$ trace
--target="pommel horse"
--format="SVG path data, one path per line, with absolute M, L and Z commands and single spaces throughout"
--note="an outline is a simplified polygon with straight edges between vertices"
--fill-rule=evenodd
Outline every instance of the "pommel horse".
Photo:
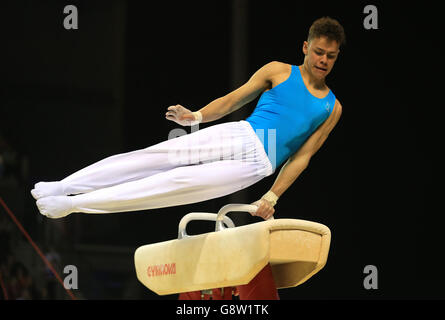
M 256 212 L 257 206 L 242 204 L 228 204 L 221 208 L 218 213 L 194 212 L 187 214 L 181 219 L 178 229 L 178 239 L 146 245 L 137 248 L 134 255 L 135 267 L 138 280 L 149 289 L 159 295 L 165 295 L 196 291 L 206 291 L 216 288 L 234 287 L 247 284 L 269 263 L 277 289 L 295 287 L 305 282 L 325 266 L 329 252 L 331 233 L 328 227 L 318 223 L 295 219 L 272 219 L 237 227 L 226 214 L 230 212 Z M 187 235 L 186 230 L 187 224 L 193 220 L 205 220 L 216 221 L 215 231 L 197 235 Z

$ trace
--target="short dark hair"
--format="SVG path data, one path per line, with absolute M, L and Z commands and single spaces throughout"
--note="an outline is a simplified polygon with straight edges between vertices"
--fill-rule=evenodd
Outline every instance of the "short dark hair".
M 323 17 L 314 21 L 309 30 L 308 38 L 307 40 L 308 42 L 316 38 L 319 38 L 324 36 L 331 40 L 337 41 L 341 45 L 346 44 L 346 38 L 345 34 L 344 29 L 340 23 L 336 20 L 332 18 L 328 17 Z

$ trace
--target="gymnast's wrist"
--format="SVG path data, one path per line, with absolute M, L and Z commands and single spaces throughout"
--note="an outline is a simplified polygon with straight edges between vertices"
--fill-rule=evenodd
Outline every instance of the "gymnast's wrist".
M 261 199 L 263 199 L 267 201 L 273 206 L 275 206 L 279 198 L 274 192 L 269 190 L 266 194 L 263 195 Z
M 193 116 L 194 116 L 195 120 L 197 123 L 201 123 L 202 121 L 202 113 L 199 111 L 195 111 L 197 112 L 192 112 Z

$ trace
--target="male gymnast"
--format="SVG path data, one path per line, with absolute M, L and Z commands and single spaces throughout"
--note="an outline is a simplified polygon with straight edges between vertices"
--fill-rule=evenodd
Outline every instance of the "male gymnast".
M 112 156 L 84 168 L 59 181 L 37 183 L 31 192 L 36 201 L 40 213 L 50 218 L 62 218 L 74 212 L 103 214 L 117 212 L 145 210 L 194 203 L 224 196 L 248 187 L 275 172 L 276 168 L 283 165 L 271 188 L 255 203 L 259 208 L 252 214 L 267 219 L 273 216 L 275 203 L 308 166 L 313 155 L 319 150 L 341 117 L 342 105 L 324 81 L 332 70 L 340 52 L 340 47 L 345 41 L 344 29 L 335 19 L 324 17 L 314 21 L 309 30 L 307 41 L 303 43 L 304 62 L 298 66 L 276 61 L 268 63 L 255 72 L 247 82 L 237 89 L 211 102 L 199 110 L 193 112 L 180 105 L 170 106 L 165 115 L 167 119 L 184 126 L 215 121 L 235 111 L 260 96 L 259 100 L 252 114 L 245 120 L 224 123 L 208 127 L 186 135 L 164 141 L 144 149 Z M 266 267 L 249 285 L 237 287 L 242 297 L 249 299 L 273 299 L 278 297 L 274 288 L 270 267 Z

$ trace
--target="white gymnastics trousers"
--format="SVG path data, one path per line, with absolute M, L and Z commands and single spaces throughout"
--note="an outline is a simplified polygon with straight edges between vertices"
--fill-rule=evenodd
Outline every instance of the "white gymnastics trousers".
M 91 165 L 72 174 L 59 182 L 44 182 L 36 184 L 33 195 L 38 199 L 37 204 L 42 214 L 55 218 L 67 215 L 72 212 L 97 213 L 109 213 L 142 210 L 175 206 L 199 202 L 227 195 L 245 188 L 272 174 L 272 165 L 261 142 L 247 121 L 225 123 L 212 126 L 162 142 L 144 149 L 112 156 Z

